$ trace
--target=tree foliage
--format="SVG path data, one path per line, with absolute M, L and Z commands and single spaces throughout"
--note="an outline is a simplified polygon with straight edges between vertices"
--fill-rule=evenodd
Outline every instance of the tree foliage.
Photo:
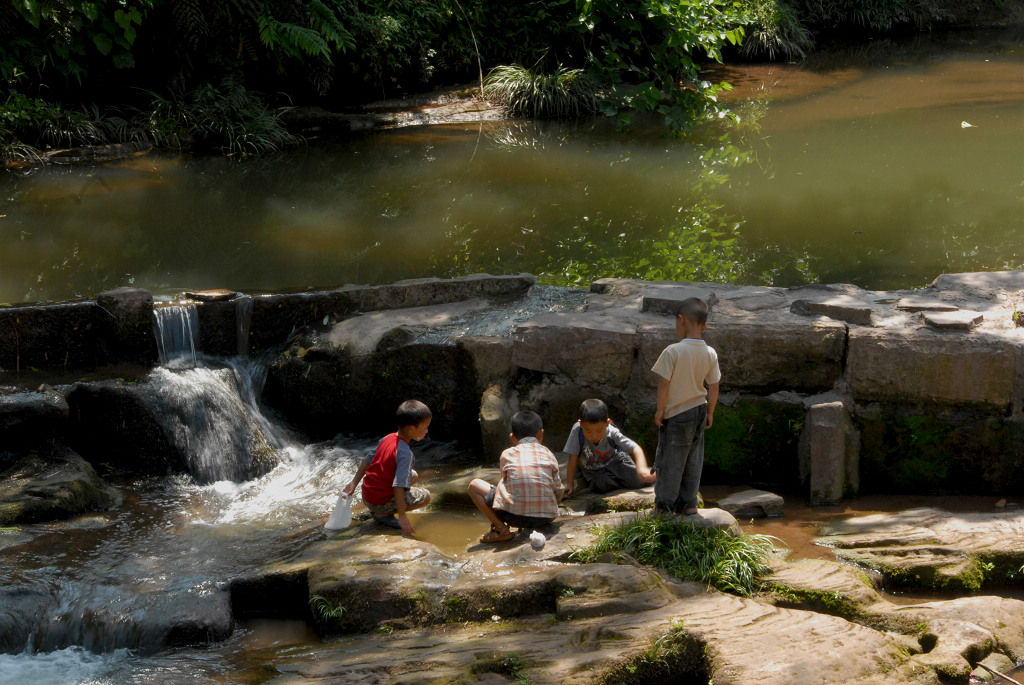
M 724 112 L 717 107 L 717 94 L 725 85 L 711 83 L 701 78 L 700 61 L 708 59 L 721 62 L 723 46 L 741 44 L 746 16 L 739 3 L 728 0 L 694 0 L 663 2 L 655 0 L 578 0 L 578 22 L 584 32 L 588 58 L 600 80 L 610 84 L 611 91 L 605 107 L 606 113 L 618 116 L 622 125 L 628 125 L 630 111 L 656 112 L 673 131 L 687 131 L 694 123 Z

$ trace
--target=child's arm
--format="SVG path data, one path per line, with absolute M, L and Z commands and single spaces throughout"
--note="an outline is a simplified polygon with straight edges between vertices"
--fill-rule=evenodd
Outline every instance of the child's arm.
M 665 407 L 667 403 L 670 381 L 664 377 L 660 377 L 659 380 L 657 395 L 657 408 L 654 421 L 657 426 L 661 426 L 663 422 Z
M 641 446 L 637 445 L 632 453 L 633 458 L 636 466 L 636 470 L 641 479 L 645 483 L 650 483 L 655 482 L 656 476 L 652 472 L 647 462 L 645 454 Z
M 552 487 L 557 501 L 561 502 L 564 496 L 569 494 L 568 488 L 563 485 L 561 481 L 557 459 L 552 455 L 553 468 Z M 571 459 L 577 455 L 572 455 Z M 570 476 L 566 476 L 568 481 Z
M 578 462 L 578 454 L 570 453 L 567 468 L 567 472 L 564 490 L 564 496 L 571 496 L 574 489 L 574 477 Z
M 343 493 L 349 496 L 351 496 L 356 486 L 361 480 L 367 470 L 369 463 L 365 461 L 362 461 L 359 466 L 355 475 L 352 479 L 343 489 Z
M 708 385 L 707 406 L 707 417 L 706 428 L 711 428 L 713 421 L 713 414 L 717 403 L 719 392 L 719 384 L 718 382 Z
M 405 488 L 400 486 L 393 487 L 396 513 L 402 532 L 406 535 L 412 535 L 414 531 L 406 512 L 405 492 Z

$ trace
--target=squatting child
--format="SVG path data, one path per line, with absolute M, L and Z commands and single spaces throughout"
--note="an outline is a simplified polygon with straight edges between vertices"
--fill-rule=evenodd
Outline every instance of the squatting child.
M 721 375 L 716 352 L 703 339 L 708 313 L 707 303 L 698 298 L 688 298 L 680 304 L 675 322 L 676 333 L 680 340 L 666 347 L 652 369 L 659 377 L 655 423 L 659 428 L 655 465 L 657 472 L 655 487 L 655 513 L 697 513 L 698 493 L 704 458 L 704 430 L 712 426 Z
M 564 493 L 557 460 L 550 450 L 542 445 L 544 431 L 541 417 L 532 411 L 519 411 L 512 418 L 510 436 L 513 446 L 502 452 L 499 463 L 501 474 L 498 484 L 493 486 L 483 479 L 474 479 L 469 486 L 469 494 L 475 505 L 491 523 L 491 529 L 479 539 L 484 543 L 495 543 L 510 540 L 515 536 L 510 526 L 522 529 L 533 529 L 550 523 L 558 514 L 558 504 Z
M 643 449 L 611 423 L 607 406 L 601 399 L 587 399 L 581 404 L 578 421 L 573 425 L 563 451 L 569 455 L 565 489 L 566 496 L 571 495 L 575 489 L 575 483 L 578 478 L 595 493 L 605 493 L 620 489 L 634 489 L 656 481 L 656 477 L 648 466 Z
M 398 430 L 382 438 L 374 450 L 367 453 L 353 478 L 342 491 L 348 495 L 352 494 L 357 484 L 362 480 L 362 499 L 376 522 L 395 528 L 400 528 L 405 535 L 414 533 L 406 512 L 428 505 L 431 494 L 424 488 L 414 486 L 419 477 L 414 468 L 414 457 L 408 442 L 412 440 L 421 440 L 425 438 L 433 415 L 427 405 L 417 400 L 408 400 L 400 405 L 396 413 Z

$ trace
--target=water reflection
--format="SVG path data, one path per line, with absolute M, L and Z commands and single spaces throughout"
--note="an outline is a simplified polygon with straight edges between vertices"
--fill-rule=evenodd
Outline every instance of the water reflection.
M 918 43 L 912 49 L 840 54 L 802 66 L 736 67 L 723 77 L 741 84 L 741 128 L 710 130 L 687 142 L 668 140 L 649 130 L 622 137 L 602 122 L 580 126 L 503 122 L 375 132 L 342 140 L 315 140 L 307 147 L 256 160 L 194 159 L 151 155 L 111 166 L 5 173 L 0 179 L 0 302 L 77 297 L 129 283 L 169 295 L 189 289 L 224 288 L 246 291 L 394 281 L 398 278 L 529 271 L 552 283 L 583 283 L 601 276 L 702 279 L 754 284 L 793 285 L 809 281 L 850 282 L 876 289 L 923 286 L 940 272 L 1016 268 L 1024 262 L 1020 247 L 1024 226 L 1024 137 L 1024 40 L 1015 35 L 986 36 Z

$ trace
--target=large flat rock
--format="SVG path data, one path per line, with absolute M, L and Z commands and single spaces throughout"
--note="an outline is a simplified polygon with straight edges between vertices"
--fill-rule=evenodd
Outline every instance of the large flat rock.
M 722 388 L 774 390 L 782 389 L 809 392 L 829 390 L 842 374 L 848 328 L 844 324 L 827 320 L 808 321 L 802 317 L 792 322 L 767 322 L 760 325 L 728 321 L 713 321 L 707 328 L 705 339 L 717 352 L 722 373 Z M 640 328 L 639 367 L 649 372 L 639 377 L 650 390 L 656 388 L 657 376 L 649 371 L 665 347 L 678 341 L 672 319 L 665 317 L 650 317 Z
M 629 378 L 637 342 L 636 324 L 625 317 L 603 312 L 566 312 L 541 314 L 518 326 L 513 337 L 512 363 L 521 368 L 569 376 L 582 385 L 605 384 L 620 388 Z
M 919 508 L 892 514 L 878 514 L 854 518 L 826 526 L 819 541 L 834 548 L 839 558 L 879 571 L 894 585 L 973 592 L 989 583 L 1001 583 L 1014 578 L 1024 561 L 1024 512 L 1016 510 L 993 513 L 954 513 L 931 508 Z
M 894 402 L 925 402 L 958 405 L 988 405 L 1000 408 L 1007 408 L 1013 400 L 1017 358 L 1017 345 L 1012 341 L 996 336 L 972 335 L 969 340 L 961 333 L 945 333 L 920 329 L 883 329 L 853 328 L 850 332 L 846 375 L 853 397 L 858 400 L 878 400 Z

